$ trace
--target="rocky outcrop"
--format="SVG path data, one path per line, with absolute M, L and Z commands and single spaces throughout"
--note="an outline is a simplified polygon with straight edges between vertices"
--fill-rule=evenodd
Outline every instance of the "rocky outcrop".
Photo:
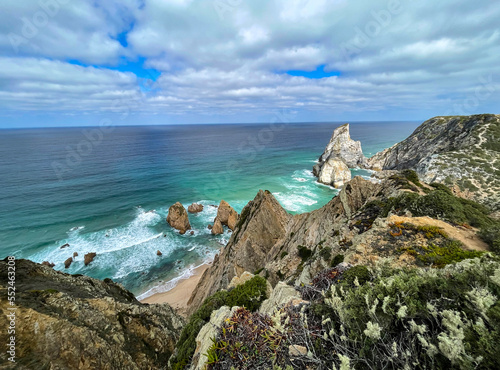
M 65 260 L 65 263 L 64 261 L 65 268 L 69 268 L 73 261 L 73 259 L 74 258 L 70 257 L 69 258 Z
M 435 117 L 423 123 L 406 139 L 390 148 L 378 153 L 369 159 L 369 164 L 373 169 L 388 170 L 414 169 L 422 180 L 428 183 L 437 182 L 449 185 L 458 185 L 462 192 L 472 192 L 474 200 L 481 202 L 489 206 L 494 210 L 500 209 L 500 148 L 499 144 L 500 140 L 500 115 L 482 114 L 483 115 L 463 116 Z
M 335 157 L 330 157 L 321 167 L 319 171 L 318 177 L 318 181 L 323 184 L 330 185 L 336 188 L 340 188 L 347 182 L 351 180 L 351 173 L 349 169 L 343 160 Z
M 349 168 L 367 168 L 367 161 L 362 152 L 360 141 L 355 141 L 350 138 L 349 128 L 349 124 L 345 124 L 335 129 L 329 143 L 320 157 L 318 163 L 313 168 L 313 174 L 317 177 L 319 182 L 339 188 L 343 186 L 343 184 L 351 179 Z
M 326 162 L 329 158 L 334 157 L 341 158 L 349 168 L 361 167 L 362 168 L 366 167 L 366 159 L 363 154 L 360 141 L 355 141 L 350 138 L 349 124 L 345 124 L 335 129 L 329 142 L 323 153 L 319 159 L 319 164 Z
M 167 223 L 174 228 L 178 230 L 180 234 L 185 234 L 185 232 L 191 228 L 187 212 L 183 205 L 179 201 L 169 208 L 167 219 Z
M 191 213 L 198 213 L 202 211 L 203 211 L 203 205 L 195 203 L 193 203 L 189 206 L 188 207 L 188 212 Z
M 230 229 L 234 231 L 239 218 L 238 214 L 225 200 L 221 200 L 218 210 L 217 215 L 214 221 L 219 220 L 221 224 L 226 226 Z
M 97 254 L 93 252 L 89 253 L 84 255 L 84 262 L 85 266 L 89 265 L 94 259 L 95 258 Z
M 211 234 L 215 235 L 219 235 L 224 233 L 224 230 L 222 224 L 218 218 L 216 218 L 213 226 L 211 229 Z
M 43 261 L 42 264 L 42 265 L 47 266 L 51 268 L 52 268 L 56 265 L 53 263 L 51 263 L 47 261 Z
M 75 276 L 62 273 L 45 266 L 25 260 L 16 260 L 16 350 L 17 356 L 16 363 L 9 367 L 5 351 L 0 352 L 0 362 L 5 369 L 99 369 L 164 369 L 173 350 L 184 322 L 169 305 L 145 305 L 138 302 L 130 292 L 108 279 L 102 281 L 84 276 Z M 7 297 L 7 261 L 3 259 L 0 263 L 0 295 Z M 0 327 L 5 328 L 9 326 L 6 315 L 2 314 L 0 318 Z M 8 343 L 6 330 L 0 330 L 0 339 L 2 343 Z M 0 302 L 1 312 L 7 312 L 7 300 L 3 298 Z
M 204 272 L 188 303 L 188 310 L 190 314 L 200 306 L 204 299 L 218 290 L 227 287 L 234 276 L 239 276 L 246 271 L 255 271 L 262 267 L 272 257 L 269 253 L 277 241 L 286 236 L 286 226 L 292 216 L 285 211 L 270 192 L 260 190 L 254 199 L 242 211 L 239 221 L 228 243 L 221 251 L 219 257 L 215 259 L 213 265 Z
M 268 299 L 263 302 L 259 310 L 260 313 L 267 314 L 271 316 L 273 315 L 274 311 L 280 308 L 290 302 L 294 300 L 300 300 L 301 297 L 298 291 L 293 287 L 286 284 L 282 282 L 278 282 Z

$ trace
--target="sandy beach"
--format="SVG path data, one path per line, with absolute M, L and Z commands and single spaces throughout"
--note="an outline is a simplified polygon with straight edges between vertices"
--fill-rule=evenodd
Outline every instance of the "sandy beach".
M 185 316 L 185 311 L 187 307 L 187 303 L 192 293 L 206 269 L 210 268 L 210 264 L 204 264 L 193 271 L 193 275 L 187 279 L 180 280 L 178 284 L 172 289 L 166 292 L 161 293 L 157 293 L 140 301 L 143 303 L 147 303 L 151 304 L 156 303 L 167 303 L 175 309 L 181 315 Z

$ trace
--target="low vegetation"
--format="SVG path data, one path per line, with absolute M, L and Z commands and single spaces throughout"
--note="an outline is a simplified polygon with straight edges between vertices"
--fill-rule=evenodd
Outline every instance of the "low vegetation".
M 190 363 L 196 348 L 196 338 L 200 330 L 210 319 L 212 312 L 223 306 L 240 306 L 252 311 L 256 311 L 267 297 L 267 284 L 265 279 L 259 276 L 255 276 L 247 282 L 228 291 L 219 291 L 206 299 L 203 304 L 190 318 L 188 323 L 184 328 L 176 345 L 176 352 L 171 360 L 172 369 L 177 370 L 185 369 Z
M 269 369 L 290 367 L 294 369 L 316 368 L 325 369 L 408 369 L 412 368 L 431 369 L 487 369 L 500 368 L 500 275 L 500 260 L 492 254 L 486 254 L 478 258 L 470 259 L 438 269 L 395 269 L 382 264 L 371 270 L 363 266 L 344 270 L 331 269 L 323 272 L 314 279 L 311 287 L 322 293 L 310 295 L 311 290 L 303 290 L 303 299 L 311 299 L 311 303 L 284 307 L 270 316 L 238 310 L 222 327 L 208 354 L 209 362 L 208 369 Z

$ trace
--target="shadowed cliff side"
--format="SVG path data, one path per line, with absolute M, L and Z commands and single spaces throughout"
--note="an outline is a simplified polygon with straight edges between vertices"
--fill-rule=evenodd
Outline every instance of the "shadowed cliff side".
M 138 302 L 131 293 L 109 279 L 102 281 L 84 276 L 69 275 L 27 260 L 16 260 L 16 360 L 16 364 L 8 363 L 5 350 L 0 353 L 0 362 L 6 364 L 4 368 L 27 369 L 39 368 L 62 369 L 138 369 L 165 368 L 184 324 L 183 320 L 169 305 L 145 305 Z M 0 295 L 7 297 L 7 263 L 4 259 L 0 264 Z M 6 315 L 2 314 L 0 318 L 0 327 L 4 328 L 8 327 Z M 1 343 L 8 343 L 6 330 L 2 330 L 0 337 Z M 2 298 L 1 307 L 3 312 L 7 312 L 8 301 Z

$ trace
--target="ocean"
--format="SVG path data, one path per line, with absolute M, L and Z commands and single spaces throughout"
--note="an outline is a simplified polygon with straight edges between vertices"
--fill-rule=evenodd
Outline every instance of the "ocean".
M 0 130 L 0 259 L 10 255 L 39 262 L 47 261 L 55 263 L 55 269 L 74 274 L 83 274 L 100 279 L 111 278 L 142 298 L 154 293 L 170 289 L 178 279 L 189 277 L 195 267 L 211 259 L 228 240 L 231 234 L 212 236 L 207 226 L 215 217 L 220 200 L 224 199 L 239 212 L 262 188 L 271 191 L 285 209 L 291 213 L 309 212 L 324 205 L 339 191 L 317 183 L 312 175 L 312 167 L 326 146 L 333 131 L 341 123 L 293 123 L 285 124 L 186 125 L 85 128 L 55 128 Z M 368 157 L 406 138 L 420 124 L 416 122 L 351 122 L 351 138 L 361 141 L 364 153 Z M 168 207 L 178 201 L 186 207 L 193 202 L 204 204 L 204 212 L 189 215 L 194 234 L 180 235 L 166 223 Z M 97 252 L 96 260 L 84 267 L 83 255 L 90 252 Z M 75 252 L 79 253 L 69 269 L 64 269 L 64 262 Z M 353 169 L 353 175 L 370 176 L 369 171 Z M 69 247 L 59 248 L 68 242 Z M 157 249 L 164 255 L 157 256 Z

